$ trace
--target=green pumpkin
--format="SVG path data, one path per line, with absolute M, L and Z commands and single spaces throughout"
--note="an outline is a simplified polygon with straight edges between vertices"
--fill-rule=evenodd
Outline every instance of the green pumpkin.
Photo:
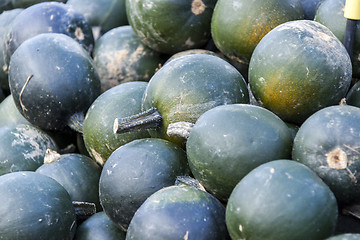
M 338 212 L 338 206 L 334 195 L 326 184 L 318 177 L 314 171 L 302 164 L 292 160 L 274 160 L 259 166 L 253 170 L 238 183 L 231 194 L 226 207 L 226 222 L 230 235 L 234 239 L 251 239 L 258 240 L 262 239 L 273 240 L 302 240 L 306 239 L 321 240 L 332 235 L 335 229 Z
M 22 171 L 7 174 L 0 176 L 0 202 L 1 200 L 0 212 L 1 216 L 0 221 L 0 239 L 8 240 L 9 239 L 25 240 L 34 239 L 42 240 L 59 239 L 72 239 L 76 230 L 76 219 L 75 210 L 69 195 L 65 189 L 57 182 L 53 179 L 38 173 Z
M 325 108 L 317 112 L 308 118 L 300 127 L 295 137 L 293 147 L 292 158 L 308 166 L 316 172 L 332 190 L 337 198 L 339 203 L 344 204 L 358 203 L 360 196 L 360 174 L 360 158 L 358 150 L 360 145 L 360 137 L 358 133 L 360 129 L 359 123 L 360 119 L 360 108 L 347 105 L 338 105 Z
M 210 192 L 220 199 L 226 201 L 236 184 L 248 173 L 253 169 L 263 163 L 273 160 L 291 157 L 291 152 L 292 140 L 290 132 L 286 124 L 278 117 L 268 110 L 261 107 L 245 104 L 230 104 L 216 107 L 205 112 L 196 122 L 192 128 L 186 143 L 186 150 L 190 168 L 195 178 Z

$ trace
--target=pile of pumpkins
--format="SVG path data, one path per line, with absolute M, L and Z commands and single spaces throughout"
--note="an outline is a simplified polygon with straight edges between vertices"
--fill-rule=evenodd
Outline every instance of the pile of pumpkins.
M 344 14 L 345 0 L 119 0 L 67 0 L 52 1 L 30 0 L 4 0 L 0 5 L 0 239 L 116 239 L 159 240 L 192 239 L 331 240 L 360 239 L 360 44 L 360 29 L 356 32 L 353 51 L 348 51 L 343 44 L 346 25 Z

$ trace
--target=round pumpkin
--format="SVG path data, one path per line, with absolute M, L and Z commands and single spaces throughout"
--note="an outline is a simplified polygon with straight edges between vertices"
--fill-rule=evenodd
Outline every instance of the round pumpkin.
M 242 62 L 248 63 L 255 48 L 264 35 L 266 35 L 270 30 L 283 23 L 293 20 L 304 19 L 302 7 L 299 0 L 240 0 L 218 0 L 214 10 L 211 22 L 211 34 L 215 44 L 220 51 L 230 58 Z
M 29 39 L 19 46 L 11 58 L 9 73 L 9 80 L 10 90 L 16 105 L 22 115 L 32 124 L 46 130 L 63 131 L 68 127 L 71 117 L 78 112 L 84 113 L 101 92 L 100 85 L 100 81 L 97 73 L 94 68 L 93 61 L 89 55 L 78 42 L 66 35 L 57 33 L 44 33 Z
M 48 134 L 37 128 L 31 125 L 20 124 L 18 125 L 0 127 L 0 175 L 12 172 L 27 170 L 28 171 L 34 171 L 43 164 L 43 159 L 47 149 L 51 149 L 58 150 L 54 141 Z
M 325 108 L 317 112 L 308 118 L 300 127 L 295 137 L 294 142 L 292 155 L 293 159 L 302 163 L 308 166 L 316 172 L 332 190 L 337 198 L 339 203 L 343 204 L 358 203 L 360 196 L 360 164 L 359 148 L 360 144 L 360 137 L 358 133 L 360 129 L 359 123 L 360 119 L 360 108 L 347 105 L 338 105 Z
M 52 178 L 33 172 L 21 171 L 0 176 L 0 212 L 1 216 L 0 221 L 0 239 L 15 239 L 19 240 L 36 239 L 42 240 L 55 239 L 72 239 L 76 230 L 76 220 L 75 211 L 68 193 L 61 185 Z
M 314 20 L 320 23 L 329 28 L 334 35 L 342 42 L 344 42 L 344 38 L 346 29 L 346 24 L 347 20 L 344 16 L 345 0 L 323 0 L 317 9 L 316 14 Z M 351 57 L 353 66 L 353 77 L 360 78 L 360 61 L 359 57 L 360 51 L 360 23 L 357 23 L 356 25 L 354 46 L 353 48 L 353 52 Z
M 94 46 L 94 39 L 91 28 L 84 16 L 65 4 L 60 2 L 50 1 L 52 2 L 46 1 L 29 6 L 14 18 L 10 27 L 9 28 L 5 38 L 5 62 L 9 63 L 11 56 L 20 45 L 26 40 L 43 33 L 57 33 L 67 35 L 75 40 L 89 52 L 91 52 Z
M 114 224 L 103 211 L 101 211 L 91 216 L 83 222 L 78 226 L 74 240 L 125 240 L 126 232 L 123 231 Z
M 321 240 L 332 235 L 335 229 L 338 212 L 338 208 L 335 196 L 324 182 L 311 169 L 300 163 L 292 160 L 274 160 L 259 166 L 253 170 L 238 183 L 231 194 L 226 207 L 226 222 L 230 235 L 234 239 L 302 240 L 306 239 Z
M 291 157 L 291 152 L 292 140 L 290 132 L 286 124 L 278 117 L 268 110 L 261 107 L 245 104 L 230 104 L 216 107 L 209 110 L 199 117 L 195 124 L 192 128 L 186 143 L 186 150 L 190 168 L 194 176 L 208 191 L 221 200 L 227 200 L 236 184 L 250 171 L 261 164 L 273 160 Z
M 48 149 L 44 158 L 44 164 L 35 170 L 36 172 L 50 177 L 54 179 L 62 185 L 68 192 L 72 201 L 87 202 L 95 204 L 97 212 L 101 210 L 99 198 L 99 181 L 102 168 L 94 161 L 89 157 L 76 153 L 60 154 L 55 151 Z
M 151 194 L 164 187 L 173 185 L 177 176 L 185 175 L 189 173 L 185 151 L 173 143 L 162 139 L 150 138 L 144 138 L 131 141 L 115 150 L 106 161 L 101 174 L 99 186 L 100 198 L 100 202 L 105 212 L 115 224 L 123 229 L 127 228 L 135 212 L 140 206 Z
M 210 109 L 219 105 L 235 103 L 248 103 L 249 99 L 248 92 L 245 81 L 241 74 L 229 63 L 219 57 L 208 54 L 190 54 L 170 61 L 166 64 L 158 71 L 154 75 L 149 82 L 144 94 L 142 105 L 142 111 L 149 111 L 155 110 L 154 116 L 150 116 L 149 124 L 157 121 L 160 123 L 153 129 L 149 129 L 150 135 L 154 137 L 166 139 L 184 147 L 184 140 L 178 137 L 169 137 L 166 133 L 169 124 L 175 122 L 184 121 L 194 123 L 201 114 Z M 121 121 L 115 121 L 121 123 L 114 129 L 116 133 L 119 128 L 122 131 Z M 124 125 L 126 130 L 127 125 L 126 120 Z M 140 125 L 145 122 L 139 121 Z
M 125 117 L 131 115 L 141 113 L 142 96 L 148 83 L 136 81 L 121 84 L 113 87 L 100 95 L 93 103 L 88 110 L 83 123 L 83 131 L 82 129 L 84 143 L 88 152 L 92 158 L 101 165 L 103 165 L 114 150 L 121 146 L 136 139 L 150 137 L 149 133 L 145 130 L 125 133 L 121 134 L 114 134 L 112 129 L 114 120 L 117 117 Z
M 156 71 L 166 60 L 167 57 L 149 48 L 141 42 L 138 36 L 134 32 L 130 25 L 125 26 L 117 27 L 107 32 L 96 41 L 94 52 L 93 54 L 95 67 L 100 76 L 102 87 L 102 91 L 104 91 L 119 84 L 131 81 L 149 81 Z
M 180 51 L 195 48 L 199 48 L 204 47 L 211 37 L 210 28 L 211 19 L 216 0 L 184 0 L 180 1 L 166 0 L 139 0 L 141 1 L 126 0 L 126 9 L 129 23 L 144 44 L 157 51 L 168 54 L 173 54 Z
M 352 76 L 352 67 L 350 58 L 343 44 L 332 34 L 330 30 L 318 22 L 307 20 L 299 20 L 281 24 L 266 35 L 257 46 L 252 56 L 249 66 L 249 78 L 250 88 L 257 101 L 263 106 L 276 114 L 285 121 L 290 123 L 294 123 L 299 125 L 313 113 L 327 106 L 338 104 L 345 96 L 350 87 Z
M 152 194 L 140 207 L 136 212 L 130 223 L 125 240 L 137 239 L 135 240 L 146 240 L 150 237 L 158 240 L 179 239 L 214 240 L 225 240 L 230 239 L 226 228 L 225 219 L 225 207 L 215 197 L 208 193 L 191 186 L 182 184 L 175 186 L 168 186 Z

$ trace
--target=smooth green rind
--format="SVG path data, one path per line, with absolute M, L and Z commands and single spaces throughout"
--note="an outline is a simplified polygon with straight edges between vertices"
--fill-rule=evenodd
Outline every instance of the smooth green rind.
M 34 171 L 43 164 L 43 159 L 47 149 L 58 150 L 54 140 L 47 134 L 41 130 L 31 125 L 20 124 L 15 126 L 6 126 L 0 128 L 0 137 L 1 141 L 0 148 L 0 176 L 7 173 L 25 170 L 30 171 Z
M 218 0 L 213 13 L 211 24 L 211 29 L 212 37 L 217 48 L 229 58 L 242 62 L 249 63 L 252 53 L 259 42 L 270 30 L 283 23 L 293 20 L 303 19 L 304 17 L 300 1 L 288 0 L 229 0 Z
M 135 212 L 140 206 L 151 194 L 164 187 L 173 185 L 177 176 L 189 175 L 189 171 L 185 151 L 173 143 L 162 139 L 149 138 L 132 141 L 120 147 L 111 154 L 104 166 L 101 174 L 99 186 L 101 204 L 104 210 L 111 220 L 119 227 L 126 230 Z
M 13 8 L 26 8 L 39 3 L 43 2 L 47 2 L 49 0 L 10 0 L 12 4 Z M 68 0 L 52 0 L 50 1 L 57 2 L 63 2 L 63 3 L 67 1 Z
M 211 109 L 200 116 L 191 130 L 186 145 L 186 150 L 190 168 L 195 177 L 206 189 L 217 197 L 222 200 L 227 200 L 236 184 L 248 173 L 253 169 L 261 164 L 272 160 L 290 158 L 291 154 L 292 139 L 287 126 L 281 119 L 271 112 L 266 109 L 257 106 L 242 104 L 232 104 L 230 105 L 224 105 Z
M 150 235 L 152 239 L 163 240 L 173 239 L 220 240 L 225 240 L 229 238 L 225 223 L 225 208 L 217 199 L 208 193 L 190 186 L 182 185 L 177 186 L 169 186 L 158 191 L 151 195 L 141 206 L 135 214 L 128 228 L 126 239 L 129 240 L 133 239 L 142 240 L 149 239 Z
M 136 139 L 150 137 L 149 133 L 145 130 L 119 134 L 113 134 L 113 127 L 114 119 L 120 117 L 125 117 L 136 114 L 141 112 L 142 97 L 148 82 L 128 82 L 114 87 L 101 94 L 93 103 L 88 110 L 83 125 L 83 137 L 86 148 L 91 157 L 101 165 L 103 165 L 111 154 L 114 151 L 119 147 L 131 141 Z
M 0 212 L 1 216 L 0 221 L 0 239 L 6 240 L 13 239 L 21 240 L 36 239 L 42 240 L 59 239 L 72 239 L 76 230 L 76 218 L 74 208 L 68 193 L 60 184 L 51 178 L 37 173 L 31 172 L 23 171 L 21 172 L 11 173 L 0 176 L 0 202 L 1 200 Z
M 103 91 L 119 84 L 131 81 L 149 81 L 156 71 L 165 62 L 166 58 L 165 56 L 149 48 L 141 42 L 138 36 L 134 32 L 130 25 L 118 27 L 113 29 L 101 36 L 96 42 L 94 52 L 93 54 L 95 67 L 100 77 Z
M 79 43 L 68 36 L 56 33 L 44 33 L 29 39 L 19 46 L 11 58 L 9 73 L 9 78 L 10 90 L 16 105 L 20 112 L 30 123 L 46 130 L 63 131 L 67 128 L 69 120 L 73 114 L 80 112 L 84 113 L 98 96 L 101 91 L 100 80 L 90 56 Z
M 350 89 L 346 96 L 346 104 L 358 107 L 360 107 L 360 81 L 358 82 L 356 82 Z
M 83 222 L 78 226 L 74 240 L 125 240 L 126 233 L 120 229 L 110 220 L 104 211 L 96 213 Z
M 180 1 L 174 0 L 139 0 L 141 1 L 126 0 L 126 9 L 129 23 L 144 44 L 157 51 L 168 54 L 173 54 L 177 52 L 189 49 L 204 47 L 211 37 L 210 28 L 211 19 L 216 0 L 184 0 Z
M 161 115 L 163 119 L 162 126 L 159 130 L 151 130 L 149 131 L 152 136 L 167 139 L 180 145 L 184 145 L 184 140 L 177 137 L 171 137 L 167 136 L 166 131 L 169 123 L 184 121 L 194 123 L 202 113 L 216 106 L 235 103 L 249 103 L 249 96 L 245 81 L 241 74 L 229 63 L 218 57 L 207 54 L 191 54 L 173 60 L 169 62 L 156 72 L 149 82 L 144 94 L 142 109 L 145 110 L 155 107 Z
M 19 111 L 16 106 L 11 94 L 10 93 L 0 104 L 0 127 L 13 125 L 22 124 L 30 124 Z
M 320 23 L 329 28 L 336 37 L 342 42 L 344 42 L 344 39 L 347 19 L 344 16 L 345 0 L 323 0 L 317 9 L 316 14 L 314 20 Z M 358 22 L 356 25 L 354 46 L 353 47 L 353 52 L 351 57 L 353 66 L 353 77 L 358 78 L 360 77 L 360 58 L 359 60 L 360 52 L 360 25 Z
M 99 182 L 101 171 L 101 167 L 97 165 L 95 161 L 90 158 L 80 154 L 73 153 L 71 154 L 64 154 L 60 156 L 57 160 L 50 163 L 45 163 L 36 170 L 36 172 L 50 177 L 54 179 L 62 185 L 66 189 L 70 196 L 72 201 L 87 202 L 96 204 L 96 209 L 98 212 L 101 208 L 99 198 Z
M 338 212 L 337 202 L 334 195 L 326 184 L 310 169 L 304 165 L 295 161 L 289 160 L 276 160 L 261 165 L 253 170 L 239 182 L 233 191 L 228 201 L 226 208 L 226 222 L 230 235 L 232 239 L 273 240 L 302 240 L 306 239 L 321 240 L 332 235 L 335 228 Z
M 343 44 L 333 35 L 329 29 L 317 22 L 308 20 L 299 20 L 285 23 L 280 25 L 268 33 L 260 42 L 257 46 L 252 56 L 249 67 L 249 80 L 251 91 L 260 104 L 276 114 L 285 121 L 291 123 L 300 124 L 309 116 L 322 108 L 332 105 L 338 104 L 342 98 L 344 98 L 350 86 L 352 78 L 352 67 L 350 58 Z
M 341 234 L 330 237 L 325 239 L 326 240 L 360 240 L 360 234 L 352 233 L 344 233 L 346 234 Z
M 360 141 L 360 137 L 358 133 L 360 129 L 359 123 L 360 119 L 360 108 L 347 105 L 339 105 L 325 108 L 317 112 L 311 116 L 301 125 L 295 138 L 292 155 L 293 159 L 302 163 L 308 166 L 316 172 L 332 190 L 337 198 L 339 203 L 358 203 L 360 196 L 360 187 L 359 183 L 360 179 L 360 156 L 359 151 Z

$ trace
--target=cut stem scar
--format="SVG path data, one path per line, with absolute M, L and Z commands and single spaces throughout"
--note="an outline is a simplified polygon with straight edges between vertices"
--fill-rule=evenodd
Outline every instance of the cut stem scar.
M 31 78 L 33 77 L 33 74 L 30 74 L 21 90 L 19 96 L 20 107 L 21 106 L 23 112 L 26 111 L 27 111 L 27 110 L 22 101 L 22 95 Z

